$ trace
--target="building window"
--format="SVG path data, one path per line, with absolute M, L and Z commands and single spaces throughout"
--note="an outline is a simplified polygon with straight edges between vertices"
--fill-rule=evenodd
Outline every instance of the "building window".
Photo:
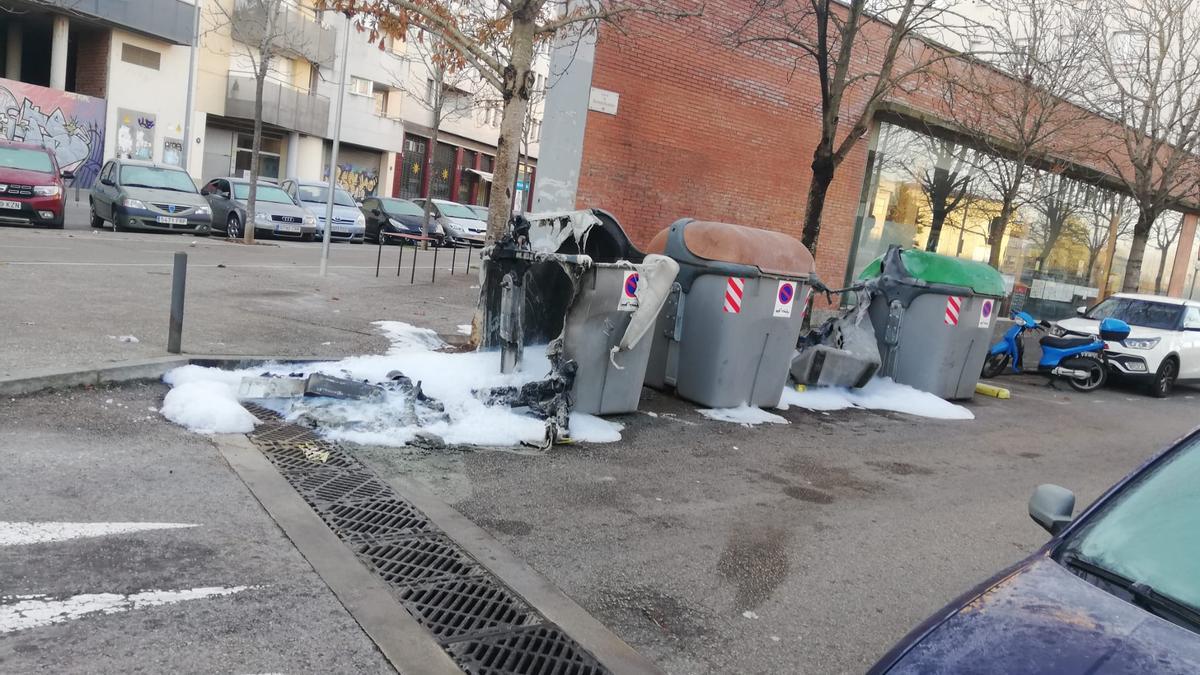
M 537 120 L 531 120 L 530 138 L 530 142 L 540 142 L 541 136 L 541 121 Z
M 425 157 L 428 145 L 428 139 L 409 135 L 405 137 L 403 155 L 401 159 L 403 163 L 402 177 L 398 197 L 408 199 L 421 197 L 425 163 Z
M 438 143 L 433 153 L 432 172 L 430 179 L 430 186 L 429 197 L 434 198 L 451 200 L 455 198 L 451 193 L 451 179 L 452 173 L 455 169 L 454 164 L 457 149 L 453 146 L 445 143 Z
M 156 70 L 160 70 L 161 54 L 153 50 L 144 48 L 127 43 L 122 43 L 121 60 L 124 62 Z
M 433 79 L 427 79 L 426 81 L 425 102 L 430 105 L 433 105 L 435 101 L 435 83 Z
M 463 150 L 462 163 L 459 169 L 460 173 L 460 180 L 458 193 L 455 198 L 458 202 L 466 204 L 473 203 L 476 192 L 476 188 L 479 182 L 479 176 L 471 170 L 475 165 L 477 155 L 477 151 L 467 150 Z
M 350 86 L 350 93 L 358 96 L 371 97 L 373 94 L 374 84 L 371 80 L 355 77 L 351 77 Z
M 280 173 L 282 142 L 281 138 L 268 137 L 264 135 L 261 140 L 259 174 L 263 178 L 280 179 Z M 235 176 L 248 176 L 251 166 L 251 162 L 253 142 L 253 133 L 238 133 L 235 153 L 234 172 Z
M 316 92 L 320 81 L 320 68 L 318 64 L 314 63 L 310 63 L 309 79 L 308 86 L 309 92 Z
M 388 117 L 388 91 L 383 89 L 378 89 L 374 91 L 374 114 L 381 117 Z

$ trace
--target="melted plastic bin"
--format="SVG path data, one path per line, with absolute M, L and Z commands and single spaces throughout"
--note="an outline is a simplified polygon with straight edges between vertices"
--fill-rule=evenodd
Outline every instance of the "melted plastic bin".
M 913 249 L 903 250 L 893 245 L 881 258 L 870 263 L 859 278 L 870 280 L 872 296 L 869 312 L 882 358 L 879 374 L 946 399 L 969 399 L 973 397 L 983 364 L 992 341 L 992 324 L 1005 292 L 1003 278 L 995 269 L 983 263 Z
M 813 255 L 796 239 L 782 233 L 732 224 L 681 219 L 657 234 L 647 250 L 667 255 L 679 264 L 679 274 L 654 331 L 645 383 L 657 389 L 674 388 L 679 396 L 709 407 L 724 408 L 743 406 L 772 407 L 779 403 L 802 325 L 814 267 Z

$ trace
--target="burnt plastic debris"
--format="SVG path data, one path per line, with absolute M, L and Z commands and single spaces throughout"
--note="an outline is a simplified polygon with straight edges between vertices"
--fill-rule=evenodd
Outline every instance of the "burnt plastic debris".
M 305 396 L 311 396 L 358 400 L 382 400 L 385 391 L 377 385 L 345 378 L 331 376 L 319 373 L 314 373 L 308 376 L 304 391 Z
M 881 359 L 875 338 L 874 328 L 867 310 L 870 304 L 870 292 L 860 286 L 835 292 L 858 291 L 858 303 L 838 316 L 830 318 L 817 329 L 800 339 L 797 353 L 792 361 L 790 372 L 793 380 L 799 384 L 846 387 L 864 387 L 880 368 Z

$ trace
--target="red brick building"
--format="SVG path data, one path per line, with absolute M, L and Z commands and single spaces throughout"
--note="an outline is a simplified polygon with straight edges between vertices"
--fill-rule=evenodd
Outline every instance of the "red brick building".
M 770 228 L 800 237 L 811 171 L 809 167 L 819 134 L 819 88 L 812 62 L 782 48 L 753 51 L 731 47 L 729 35 L 745 18 L 749 2 L 708 3 L 701 19 L 667 22 L 644 18 L 630 21 L 623 33 L 603 28 L 594 43 L 570 47 L 571 68 L 550 89 L 534 210 L 595 206 L 612 211 L 639 245 L 681 216 Z M 955 136 L 940 87 L 895 92 L 867 135 L 842 163 L 829 190 L 817 254 L 818 272 L 828 283 L 839 284 L 889 242 L 911 244 L 922 236 L 921 214 L 902 222 L 905 210 L 919 212 L 922 205 L 903 195 L 906 179 L 880 180 L 876 152 L 884 150 L 880 136 Z M 1099 281 L 1084 262 L 1088 255 L 1042 235 L 1032 211 L 1027 225 L 1014 229 L 1010 269 L 1001 269 L 1018 285 L 1033 272 L 1072 287 L 1084 299 Z M 1149 248 L 1145 266 L 1151 273 L 1160 260 L 1170 268 L 1171 289 L 1176 292 L 1193 278 L 1195 214 L 1177 214 L 1184 219 L 1178 244 L 1152 260 Z M 1087 177 L 1090 198 L 1116 185 L 1105 179 L 1094 159 L 1079 153 L 1054 159 L 1071 165 L 1067 173 Z M 949 238 L 948 254 L 979 258 L 972 215 L 962 214 L 956 242 Z M 1081 132 L 1092 138 L 1117 140 L 1110 122 L 1094 117 Z M 955 68 L 983 68 L 990 77 L 1005 77 L 983 65 L 958 62 Z M 850 100 L 848 119 L 864 105 L 861 100 Z M 886 29 L 878 24 L 867 33 L 884 34 Z

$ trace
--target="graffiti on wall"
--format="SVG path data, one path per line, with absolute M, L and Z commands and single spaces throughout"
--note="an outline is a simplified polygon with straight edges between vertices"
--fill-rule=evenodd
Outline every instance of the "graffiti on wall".
M 0 131 L 7 140 L 40 145 L 54 151 L 60 167 L 74 172 L 76 176 L 75 184 L 83 188 L 90 188 L 102 165 L 106 108 L 106 100 L 0 78 Z
M 140 112 L 119 108 L 118 117 L 116 150 L 118 157 L 143 160 L 152 160 L 155 135 L 156 118 L 154 114 Z
M 378 169 L 370 169 L 347 163 L 336 165 L 337 184 L 353 196 L 358 201 L 370 196 L 376 196 L 380 180 Z M 326 169 L 324 178 L 328 178 Z

